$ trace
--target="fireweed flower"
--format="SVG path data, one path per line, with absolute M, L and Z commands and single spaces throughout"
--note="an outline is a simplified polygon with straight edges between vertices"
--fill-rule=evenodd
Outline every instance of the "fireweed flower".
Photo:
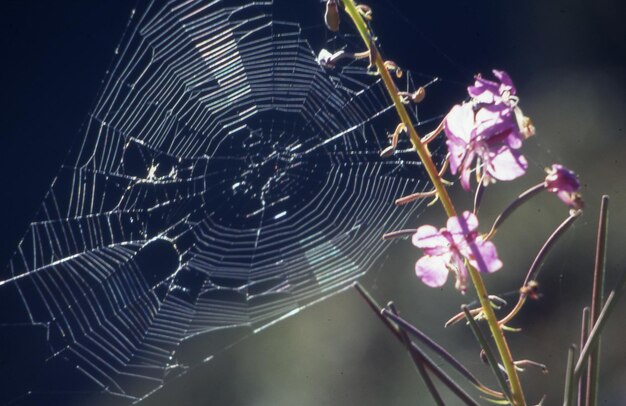
M 443 121 L 450 155 L 450 167 L 453 174 L 460 173 L 461 186 L 466 190 L 470 190 L 470 180 L 474 159 L 477 158 L 484 174 L 483 181 L 487 184 L 496 180 L 512 180 L 524 174 L 528 165 L 526 159 L 517 151 L 522 145 L 523 140 L 534 134 L 534 129 L 529 119 L 525 117 L 517 105 L 516 89 L 506 72 L 493 70 L 500 83 L 487 80 L 478 75 L 473 86 L 468 87 L 468 93 L 471 97 L 470 101 L 461 105 L 455 105 Z
M 578 179 L 575 173 L 562 165 L 557 164 L 553 164 L 551 168 L 547 170 L 547 175 L 545 179 L 544 184 L 547 190 L 554 193 L 567 205 L 575 209 L 581 209 L 583 205 L 582 199 L 578 193 L 580 186 Z
M 439 230 L 430 225 L 421 226 L 412 237 L 412 244 L 423 250 L 425 255 L 416 262 L 415 268 L 417 276 L 427 285 L 431 287 L 440 287 L 445 284 L 449 272 L 453 272 L 456 276 L 455 288 L 464 293 L 466 290 L 468 273 L 465 263 L 466 259 L 474 267 L 480 271 L 489 273 L 497 271 L 503 266 L 498 257 L 495 245 L 489 241 L 485 241 L 482 236 L 478 234 L 478 220 L 472 212 L 465 211 L 461 217 L 452 217 L 448 219 L 446 227 Z

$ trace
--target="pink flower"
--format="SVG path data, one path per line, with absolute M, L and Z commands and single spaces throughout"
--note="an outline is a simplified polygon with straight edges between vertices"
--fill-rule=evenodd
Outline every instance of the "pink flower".
M 484 180 L 487 184 L 495 179 L 505 181 L 512 180 L 524 174 L 528 165 L 527 160 L 516 150 L 521 146 L 522 140 L 516 123 L 514 114 L 510 111 L 498 112 L 483 108 L 475 112 L 472 103 L 454 106 L 447 116 L 444 124 L 450 156 L 450 169 L 453 174 L 460 173 L 461 183 L 465 190 L 470 190 L 470 178 L 475 158 L 478 158 L 485 176 Z
M 450 271 L 456 274 L 456 288 L 464 293 L 466 289 L 468 272 L 465 264 L 466 260 L 479 271 L 489 273 L 497 271 L 503 266 L 498 257 L 495 245 L 489 241 L 484 241 L 477 231 L 479 221 L 473 213 L 465 211 L 461 217 L 452 217 L 448 219 L 446 228 L 438 230 L 430 225 L 421 226 L 412 237 L 412 244 L 424 251 L 424 256 L 417 261 L 415 267 L 417 276 L 427 285 L 431 287 L 440 287 L 444 285 Z
M 476 101 L 480 103 L 493 104 L 498 104 L 502 103 L 509 104 L 509 100 L 516 95 L 516 89 L 510 77 L 505 71 L 493 70 L 493 74 L 500 82 L 500 83 L 484 79 L 480 74 L 476 76 L 474 85 L 468 87 L 468 94 Z
M 581 209 L 584 204 L 579 193 L 577 193 L 580 188 L 580 184 L 578 180 L 577 176 L 574 172 L 563 166 L 558 164 L 553 164 L 551 168 L 547 170 L 547 175 L 544 182 L 546 189 L 551 192 L 556 193 L 559 198 L 566 204 L 576 209 Z
M 478 167 L 484 175 L 483 182 L 488 183 L 498 180 L 506 181 L 514 179 L 524 174 L 528 165 L 526 159 L 517 151 L 522 145 L 523 140 L 534 134 L 534 129 L 529 119 L 523 115 L 517 104 L 516 90 L 510 78 L 505 72 L 494 70 L 494 75 L 499 79 L 500 83 L 487 80 L 477 75 L 474 86 L 468 87 L 468 93 L 472 98 L 470 102 L 454 106 L 445 118 L 444 125 L 450 156 L 450 167 L 453 174 L 460 173 L 461 184 L 465 190 L 470 190 L 470 178 L 473 167 L 474 159 L 478 159 Z

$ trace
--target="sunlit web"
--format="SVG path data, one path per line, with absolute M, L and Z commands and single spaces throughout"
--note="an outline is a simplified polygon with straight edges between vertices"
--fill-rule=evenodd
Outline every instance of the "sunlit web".
M 104 396 L 123 404 L 136 402 L 238 340 L 346 288 L 371 267 L 386 247 L 380 238 L 384 232 L 402 227 L 419 207 L 395 208 L 393 199 L 428 187 L 420 163 L 405 140 L 389 160 L 378 157 L 398 121 L 378 77 L 368 74 L 365 62 L 349 63 L 328 71 L 315 61 L 322 45 L 332 50 L 352 45 L 349 35 L 325 40 L 317 12 L 314 29 L 304 28 L 303 23 L 282 21 L 281 6 L 272 2 L 186 1 L 147 4 L 134 14 L 81 137 L 60 172 L 0 280 L 2 335 L 30 349 L 29 368 L 4 368 L 2 403 L 69 404 L 85 394 Z M 407 91 L 432 80 L 408 75 L 400 81 Z M 312 1 L 315 10 L 320 11 L 320 3 Z M 413 110 L 415 123 L 423 123 Z

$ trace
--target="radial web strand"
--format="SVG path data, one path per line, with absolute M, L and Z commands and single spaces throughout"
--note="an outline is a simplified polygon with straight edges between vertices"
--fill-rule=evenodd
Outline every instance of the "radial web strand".
M 229 345 L 346 288 L 373 265 L 387 246 L 380 239 L 384 232 L 402 227 L 422 209 L 418 203 L 397 209 L 393 203 L 395 198 L 429 188 L 421 164 L 406 140 L 402 139 L 394 156 L 384 159 L 380 157 L 398 120 L 380 79 L 367 70 L 367 61 L 348 62 L 329 70 L 315 60 L 321 47 L 356 46 L 349 36 L 320 41 L 321 28 L 303 29 L 308 22 L 286 20 L 280 12 L 289 2 L 187 1 L 152 2 L 136 10 L 82 134 L 56 178 L 39 211 L 0 278 L 1 334 L 30 347 L 32 366 L 17 373 L 4 367 L 2 404 L 72 404 L 96 397 L 108 398 L 112 404 L 128 404 L 139 401 Z M 432 79 L 406 75 L 398 83 L 410 91 Z M 312 24 L 320 24 L 321 15 L 316 14 Z M 320 10 L 320 2 L 312 1 L 315 10 Z M 414 110 L 415 123 L 422 123 Z

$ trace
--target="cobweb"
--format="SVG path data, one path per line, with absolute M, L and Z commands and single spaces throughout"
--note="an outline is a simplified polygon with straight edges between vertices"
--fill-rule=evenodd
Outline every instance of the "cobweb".
M 182 1 L 148 4 L 132 18 L 81 137 L 55 179 L 39 211 L 0 278 L 2 340 L 29 349 L 28 362 L 19 369 L 3 364 L 2 404 L 71 404 L 86 395 L 110 398 L 111 404 L 127 404 L 139 401 L 233 343 L 346 288 L 373 265 L 387 247 L 381 241 L 381 233 L 404 226 L 420 206 L 394 207 L 393 199 L 428 187 L 420 163 L 405 140 L 391 159 L 379 157 L 398 121 L 380 79 L 368 73 L 365 61 L 325 70 L 315 59 L 321 46 L 337 49 L 351 45 L 350 36 L 331 38 L 327 43 L 315 44 L 309 34 L 324 31 L 303 29 L 298 22 L 281 21 L 280 6 L 269 1 Z M 401 81 L 408 91 L 430 80 L 409 75 Z M 414 109 L 413 118 L 419 126 L 422 122 Z

